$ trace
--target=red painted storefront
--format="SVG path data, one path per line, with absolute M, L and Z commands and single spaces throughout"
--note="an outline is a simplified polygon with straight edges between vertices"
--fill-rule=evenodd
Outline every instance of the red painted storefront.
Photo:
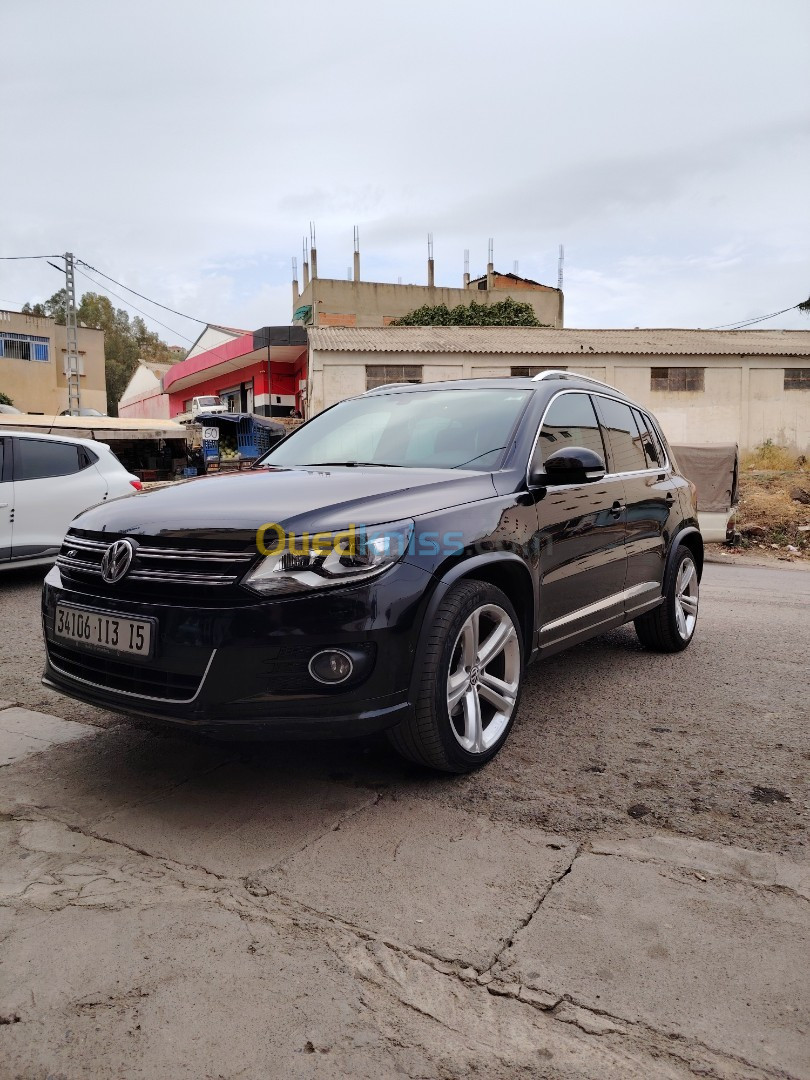
M 305 330 L 299 327 L 266 327 L 251 334 L 246 334 L 175 364 L 163 377 L 163 387 L 169 398 L 169 412 L 172 417 L 187 411 L 193 397 L 212 394 L 225 397 L 233 411 L 251 411 L 265 415 L 286 416 L 295 408 L 306 413 L 307 346 Z

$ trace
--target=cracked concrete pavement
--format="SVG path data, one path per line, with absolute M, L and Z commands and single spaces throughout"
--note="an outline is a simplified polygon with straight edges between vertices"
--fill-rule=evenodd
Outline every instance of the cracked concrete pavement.
M 51 694 L 38 686 L 37 576 L 13 579 L 0 602 L 15 628 L 0 650 L 0 1077 L 362 1077 L 733 1078 L 810 1078 L 810 875 L 806 858 L 808 575 L 710 566 L 703 596 L 701 636 L 682 658 L 648 657 L 624 630 L 532 670 L 516 735 L 498 760 L 473 778 L 437 778 L 398 762 L 382 744 L 238 746 L 149 730 Z M 763 640 L 763 610 L 774 630 Z

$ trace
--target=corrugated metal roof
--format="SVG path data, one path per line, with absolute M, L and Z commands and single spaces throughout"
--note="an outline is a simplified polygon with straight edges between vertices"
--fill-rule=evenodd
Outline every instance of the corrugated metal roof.
M 427 327 L 390 326 L 369 328 L 328 327 L 309 328 L 309 337 L 313 349 L 320 351 L 507 354 L 544 355 L 632 354 L 641 355 L 753 355 L 810 356 L 810 331 L 765 330 L 629 329 L 587 330 L 521 327 Z

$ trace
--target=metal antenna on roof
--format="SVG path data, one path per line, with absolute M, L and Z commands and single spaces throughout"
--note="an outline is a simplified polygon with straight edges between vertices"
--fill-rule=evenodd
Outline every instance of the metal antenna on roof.
M 491 290 L 494 286 L 494 238 L 490 238 L 488 244 L 487 282 L 486 280 L 487 290 Z
M 513 265 L 513 272 L 515 276 L 518 276 L 519 270 L 519 262 L 518 260 L 514 260 Z
M 470 280 L 469 257 L 469 249 L 464 249 L 464 267 L 463 284 L 465 288 L 469 286 Z
M 428 287 L 434 287 L 435 281 L 434 267 L 433 246 L 433 234 L 429 232 L 427 237 L 428 247 Z
M 564 254 L 564 248 L 563 244 L 559 244 L 558 269 L 557 287 L 561 292 L 563 289 L 563 276 Z

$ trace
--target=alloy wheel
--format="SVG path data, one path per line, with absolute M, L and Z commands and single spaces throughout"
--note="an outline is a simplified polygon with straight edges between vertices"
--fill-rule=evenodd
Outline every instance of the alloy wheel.
M 495 604 L 486 604 L 475 609 L 464 623 L 454 645 L 447 681 L 447 705 L 452 731 L 459 745 L 470 754 L 484 753 L 496 743 L 507 727 L 514 711 L 520 685 L 521 652 L 516 627 L 507 612 Z
M 675 613 L 678 632 L 683 641 L 688 641 L 694 632 L 698 611 L 699 589 L 697 572 L 693 560 L 687 557 L 683 559 L 677 575 L 675 597 Z

